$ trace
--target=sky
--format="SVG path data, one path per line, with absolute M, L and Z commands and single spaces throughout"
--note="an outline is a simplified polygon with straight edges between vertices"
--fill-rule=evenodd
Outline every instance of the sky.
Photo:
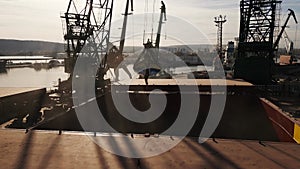
M 169 19 L 162 33 L 167 37 L 169 32 L 172 32 L 173 29 L 178 32 L 184 32 L 189 39 L 186 43 L 207 43 L 208 40 L 212 43 L 216 43 L 217 39 L 217 28 L 214 23 L 214 17 L 221 14 L 227 16 L 227 21 L 224 25 L 224 38 L 223 43 L 233 40 L 239 33 L 239 0 L 164 0 L 167 8 L 167 14 L 170 15 Z M 0 39 L 38 40 L 58 42 L 64 42 L 63 36 L 62 19 L 59 17 L 66 11 L 69 0 L 0 0 L 1 11 L 0 12 Z M 155 1 L 155 12 L 159 12 L 160 4 L 159 0 L 134 0 L 134 14 L 133 16 L 138 18 L 146 12 L 145 7 L 148 1 L 148 12 L 153 12 L 153 2 Z M 285 20 L 288 7 L 289 8 L 293 9 L 300 20 L 300 0 L 283 0 L 282 7 L 282 20 Z M 121 25 L 121 20 L 126 0 L 115 0 L 114 2 L 113 21 Z M 296 47 L 300 48 L 300 32 L 293 20 L 290 20 L 289 28 L 287 30 L 289 36 L 296 43 Z M 188 36 L 189 30 L 180 31 L 183 27 L 170 22 L 174 21 L 174 18 L 179 18 L 180 22 L 193 26 L 201 32 L 204 36 L 194 36 L 191 32 Z M 134 25 L 142 24 L 134 19 L 130 19 L 129 24 Z M 143 29 L 137 29 L 134 31 L 138 34 L 143 34 Z M 132 28 L 128 28 L 128 30 L 134 29 L 137 26 L 132 26 Z M 74 0 L 79 4 L 81 0 Z M 174 30 L 172 34 L 177 34 Z M 115 33 L 113 36 L 120 32 Z M 172 40 L 172 35 L 170 37 Z

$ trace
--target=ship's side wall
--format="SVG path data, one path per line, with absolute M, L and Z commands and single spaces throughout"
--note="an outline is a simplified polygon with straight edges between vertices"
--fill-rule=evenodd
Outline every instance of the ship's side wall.
M 28 114 L 33 115 L 37 113 L 40 110 L 42 102 L 46 92 L 46 88 L 0 88 L 0 120 L 0 124 L 4 123 L 14 118 L 17 118 L 21 120 Z

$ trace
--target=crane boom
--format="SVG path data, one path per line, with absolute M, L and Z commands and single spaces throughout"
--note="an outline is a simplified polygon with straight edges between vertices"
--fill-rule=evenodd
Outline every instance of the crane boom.
M 274 51 L 278 50 L 278 46 L 281 38 L 284 32 L 286 27 L 287 27 L 288 22 L 291 16 L 293 16 L 293 17 L 297 25 L 298 23 L 295 13 L 292 9 L 288 9 L 289 11 L 288 17 L 287 18 L 283 26 L 282 27 L 282 28 L 274 44 L 274 48 L 273 46 Z
M 120 42 L 119 51 L 118 51 L 120 55 L 122 55 L 124 47 L 125 41 L 126 31 L 127 25 L 128 15 L 130 15 L 132 14 L 128 12 L 129 10 L 129 1 L 130 1 L 131 5 L 131 11 L 133 11 L 133 1 L 134 0 L 127 0 L 126 7 L 124 15 L 123 25 L 122 29 L 121 38 Z
M 157 35 L 155 44 L 155 48 L 159 48 L 161 33 L 162 26 L 163 22 L 163 17 L 166 22 L 166 9 L 165 5 L 163 1 L 161 1 L 162 6 L 161 7 L 161 11 L 160 18 L 159 22 Z

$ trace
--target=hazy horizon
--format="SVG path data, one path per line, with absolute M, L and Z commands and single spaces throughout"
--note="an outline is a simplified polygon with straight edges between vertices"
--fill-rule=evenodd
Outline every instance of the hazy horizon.
M 187 23 L 201 32 L 203 36 L 199 37 L 190 32 L 184 32 L 178 39 L 176 29 L 182 27 L 177 23 L 173 23 L 169 16 L 167 23 L 163 27 L 163 37 L 161 42 L 162 46 L 172 45 L 170 41 L 175 40 L 180 41 L 184 44 L 216 44 L 217 38 L 217 28 L 214 23 L 214 17 L 221 14 L 227 16 L 227 21 L 224 25 L 224 35 L 223 42 L 225 45 L 228 41 L 232 41 L 239 35 L 239 4 L 240 0 L 216 0 L 212 1 L 196 0 L 178 1 L 180 0 L 164 0 L 167 10 L 167 14 L 173 18 L 177 22 L 177 17 L 183 23 Z M 0 0 L 0 4 L 3 8 L 0 12 L 0 39 L 32 40 L 45 41 L 64 43 L 63 35 L 62 20 L 60 16 L 66 11 L 69 0 Z M 126 0 L 114 1 L 113 24 L 116 23 L 115 29 L 121 27 L 122 15 Z M 287 9 L 292 8 L 298 17 L 300 12 L 300 4 L 298 0 L 283 0 L 282 5 L 282 22 L 287 18 Z M 295 43 L 295 47 L 298 48 L 300 37 L 297 31 L 297 27 L 291 18 L 287 31 L 290 37 Z M 130 16 L 142 16 L 145 12 L 146 1 L 134 1 L 134 15 Z M 160 1 L 154 0 L 148 0 L 148 12 L 152 12 L 154 6 L 155 13 L 159 13 Z M 142 45 L 142 36 L 132 40 L 128 40 L 126 45 L 134 44 L 138 46 Z M 129 18 L 128 27 L 128 33 L 138 25 L 138 19 L 131 21 Z M 112 32 L 112 42 L 115 37 L 120 37 L 120 30 Z M 140 26 L 140 30 L 133 30 L 133 34 L 142 34 L 144 27 Z M 126 34 L 130 36 L 131 33 Z M 133 24 L 132 28 L 129 27 Z

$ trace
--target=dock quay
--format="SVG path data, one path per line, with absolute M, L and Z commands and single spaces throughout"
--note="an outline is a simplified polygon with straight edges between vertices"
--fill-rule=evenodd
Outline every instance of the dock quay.
M 21 120 L 25 117 L 30 114 L 34 115 L 38 113 L 41 108 L 41 105 L 43 101 L 44 97 L 46 93 L 46 88 L 17 88 L 5 87 L 1 87 L 0 90 L 0 124 L 7 122 L 17 117 L 20 121 Z

